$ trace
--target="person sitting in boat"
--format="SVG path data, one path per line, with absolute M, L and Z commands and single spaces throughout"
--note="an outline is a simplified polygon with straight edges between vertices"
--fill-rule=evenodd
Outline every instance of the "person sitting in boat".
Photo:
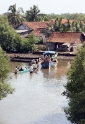
M 28 68 L 26 67 L 23 69 L 26 70 Z
M 35 69 L 37 68 L 37 64 L 34 64 L 32 65 L 34 70 Z
M 50 60 L 48 56 L 46 55 L 44 60 L 45 62 L 49 62 Z
M 25 70 L 21 67 L 19 70 L 20 71 L 21 71 Z
M 39 61 L 38 59 L 35 60 L 36 62 L 37 65 Z
M 36 62 L 34 58 L 32 61 L 32 64 L 35 64 Z
M 30 72 L 33 72 L 33 66 L 31 64 L 30 68 Z
M 15 72 L 16 74 L 19 70 L 16 65 Z

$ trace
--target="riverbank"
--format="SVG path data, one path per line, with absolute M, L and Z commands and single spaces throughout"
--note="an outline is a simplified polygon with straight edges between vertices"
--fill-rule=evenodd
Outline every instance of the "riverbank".
M 10 56 L 10 60 L 13 61 L 20 61 L 18 62 L 22 61 L 29 62 L 33 59 L 39 59 L 37 60 L 42 59 L 43 59 L 43 54 L 39 53 L 41 54 L 35 54 L 29 53 L 25 54 L 21 53 L 23 54 L 19 53 L 14 54 L 16 53 L 10 53 L 12 54 L 8 53 L 8 56 Z M 57 59 L 68 60 L 73 60 L 75 58 L 75 54 L 74 56 L 70 55 L 62 54 L 58 54 Z

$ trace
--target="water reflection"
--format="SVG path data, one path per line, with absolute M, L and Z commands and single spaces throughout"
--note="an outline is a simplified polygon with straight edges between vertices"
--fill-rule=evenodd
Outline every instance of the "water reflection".
M 63 111 L 63 107 L 67 106 L 68 103 L 64 95 L 63 97 L 61 94 L 64 90 L 64 89 L 63 85 L 67 82 L 67 78 L 66 73 L 70 65 L 70 61 L 66 61 L 58 60 L 58 64 L 56 68 L 45 69 L 41 69 L 41 67 L 37 72 L 30 75 L 29 71 L 28 73 L 19 74 L 15 75 L 13 72 L 17 64 L 18 67 L 28 66 L 28 64 L 26 63 L 10 63 L 11 69 L 11 71 L 10 75 L 12 76 L 12 80 L 11 78 L 10 81 L 13 87 L 16 89 L 13 95 L 8 95 L 7 97 L 0 101 L 0 124 L 70 124 L 70 122 L 66 120 L 65 114 Z
M 47 78 L 52 78 L 50 79 L 54 78 L 58 78 L 60 79 L 63 77 L 61 76 L 66 76 L 66 74 L 68 71 L 71 65 L 71 61 L 63 60 L 58 60 L 58 63 L 56 67 L 55 68 L 45 69 L 41 69 L 42 72 L 44 77 Z

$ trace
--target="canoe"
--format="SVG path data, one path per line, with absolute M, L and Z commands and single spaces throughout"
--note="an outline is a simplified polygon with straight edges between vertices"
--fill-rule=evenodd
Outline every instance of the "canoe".
M 31 71 L 30 70 L 30 68 L 27 69 L 22 71 L 15 72 L 15 74 L 19 74 L 27 72 Z

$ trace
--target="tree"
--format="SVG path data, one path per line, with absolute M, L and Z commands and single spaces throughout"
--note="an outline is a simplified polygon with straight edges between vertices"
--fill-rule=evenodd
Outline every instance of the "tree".
M 64 25 L 63 31 L 67 31 L 65 32 L 70 31 L 71 31 L 71 24 L 68 18 L 67 21 Z
M 20 51 L 21 45 L 21 41 L 22 43 L 23 38 L 21 38 L 19 34 L 16 33 L 12 26 L 10 26 L 6 17 L 1 16 L 0 19 L 0 44 L 3 49 L 4 50 L 8 52 Z
M 73 21 L 71 25 L 71 31 L 75 32 L 79 32 L 83 31 L 83 26 L 81 22 L 82 21 Z
M 24 20 L 23 16 L 22 16 L 21 12 L 24 13 L 23 9 L 21 8 L 20 7 L 17 11 L 16 8 L 16 4 L 9 6 L 8 12 L 9 11 L 11 12 L 9 13 L 8 14 L 8 19 L 10 24 L 15 27 L 22 23 Z
M 62 18 L 57 18 L 53 26 L 54 26 L 54 30 L 57 32 L 61 31 L 62 29 Z
M 74 60 L 68 73 L 68 81 L 65 87 L 66 89 L 65 93 L 64 91 L 63 94 L 67 96 L 68 99 L 69 97 L 69 108 L 68 106 L 65 110 L 67 117 L 72 123 L 77 124 L 84 124 L 85 122 L 85 42 L 81 49 L 78 50 L 78 53 Z
M 39 41 L 39 38 L 34 35 L 34 33 L 30 33 L 32 34 L 29 34 L 27 39 L 24 41 L 22 50 L 24 51 L 22 52 L 29 52 L 27 51 L 34 52 L 32 51 L 36 50 L 36 43 L 40 42 Z
M 30 7 L 30 10 L 26 11 L 26 20 L 29 21 L 34 21 L 32 22 L 37 21 L 40 19 L 38 18 L 40 14 L 40 9 L 39 11 L 38 6 L 34 5 L 32 6 L 34 7 Z
M 50 30 L 46 32 L 49 32 L 49 35 L 48 36 L 50 36 L 50 35 L 52 32 L 65 32 L 65 31 L 68 31 L 68 29 L 67 28 L 69 27 L 70 23 L 68 22 L 66 24 L 62 24 L 62 18 L 58 18 L 54 20 L 54 19 L 50 21 L 50 23 L 49 22 L 47 23 L 48 29 Z M 48 34 L 48 33 L 47 34 Z
M 5 98 L 8 93 L 12 93 L 14 89 L 13 90 L 8 82 L 7 84 L 7 79 L 9 74 L 10 68 L 9 64 L 10 60 L 6 53 L 3 51 L 1 47 L 0 48 L 0 98 L 1 100 L 4 96 Z

